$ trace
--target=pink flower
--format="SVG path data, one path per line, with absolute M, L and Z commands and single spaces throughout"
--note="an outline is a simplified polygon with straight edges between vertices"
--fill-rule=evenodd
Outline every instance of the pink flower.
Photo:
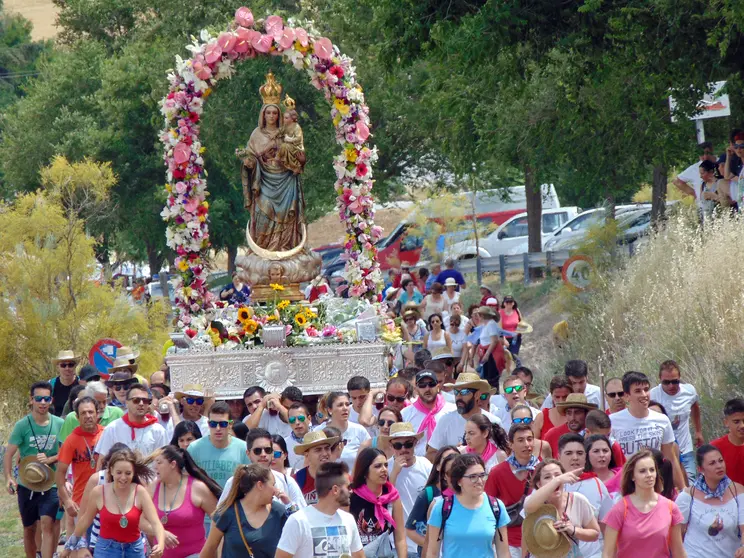
M 216 63 L 220 59 L 222 55 L 222 50 L 220 46 L 216 41 L 212 41 L 206 46 L 204 54 L 205 59 L 207 63 L 211 65 Z
M 196 198 L 191 198 L 189 201 L 184 204 L 184 207 L 185 211 L 191 214 L 195 213 L 200 204 L 200 201 Z
M 367 140 L 370 134 L 370 130 L 363 120 L 358 120 L 356 123 L 356 134 L 359 139 L 363 142 Z
M 230 32 L 224 32 L 219 35 L 217 42 L 223 53 L 229 53 L 233 51 L 235 46 L 237 42 L 237 36 Z
M 254 23 L 253 15 L 250 9 L 246 7 L 241 7 L 236 10 L 235 15 L 235 20 L 238 25 L 245 27 L 252 27 Z
M 313 337 L 318 337 L 319 333 L 317 329 L 313 326 L 308 326 L 305 330 L 308 336 Z
M 296 38 L 300 43 L 303 47 L 307 47 L 309 43 L 308 39 L 308 35 L 306 31 L 302 28 L 296 28 L 294 30 Z
M 333 46 L 330 40 L 326 38 L 320 38 L 316 39 L 313 46 L 314 52 L 321 60 L 325 60 L 330 61 L 333 54 Z
M 278 41 L 281 48 L 285 50 L 291 48 L 295 40 L 295 31 L 291 28 L 284 28 L 281 36 Z
M 265 25 L 265 33 L 271 35 L 278 40 L 282 36 L 282 32 L 284 28 L 283 20 L 280 16 L 273 15 L 266 18 Z
M 212 75 L 212 70 L 206 64 L 203 56 L 199 55 L 193 60 L 192 67 L 197 78 L 204 80 L 209 79 Z
M 242 54 L 248 52 L 252 47 L 252 43 L 253 39 L 262 36 L 259 32 L 241 27 L 236 30 L 237 40 L 234 51 Z
M 381 236 L 383 231 L 382 227 L 381 227 L 377 225 L 373 225 L 371 228 L 371 236 L 375 239 L 379 239 Z
M 325 337 L 332 337 L 336 334 L 337 330 L 336 326 L 331 325 L 327 325 L 323 328 L 322 332 L 322 336 Z
M 252 39 L 251 44 L 256 51 L 263 53 L 268 53 L 273 43 L 273 37 L 269 35 L 260 35 L 260 34 L 256 37 L 255 35 Z
M 368 171 L 368 168 L 366 164 L 362 163 L 361 163 L 357 165 L 356 170 L 356 176 L 361 178 L 367 175 Z
M 191 153 L 191 148 L 186 144 L 182 142 L 179 142 L 174 149 L 173 157 L 176 163 L 180 165 L 184 164 L 190 159 Z
M 184 194 L 187 190 L 187 184 L 181 181 L 180 181 L 176 183 L 175 188 L 176 192 L 180 194 Z
M 292 332 L 292 326 L 288 324 L 286 325 L 285 326 L 285 335 L 289 336 Z

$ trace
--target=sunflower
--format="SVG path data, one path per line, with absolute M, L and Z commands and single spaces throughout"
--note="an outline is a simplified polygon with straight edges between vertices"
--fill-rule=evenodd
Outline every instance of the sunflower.
M 290 305 L 290 301 L 288 300 L 281 300 L 277 305 L 277 309 L 279 310 L 283 310 L 289 306 Z
M 267 322 L 275 321 L 279 319 L 274 315 L 268 315 L 267 318 Z
M 302 313 L 298 313 L 297 315 L 296 313 L 294 320 L 297 325 L 301 327 L 303 327 L 307 324 L 307 320 L 306 316 Z
M 244 323 L 251 318 L 253 313 L 251 309 L 247 307 L 240 307 L 237 315 L 239 323 Z
M 258 328 L 258 323 L 254 320 L 250 319 L 244 322 L 244 330 L 247 335 L 253 335 L 256 331 Z
M 282 291 L 286 290 L 283 288 L 285 287 L 280 284 L 273 283 L 269 285 L 275 291 Z

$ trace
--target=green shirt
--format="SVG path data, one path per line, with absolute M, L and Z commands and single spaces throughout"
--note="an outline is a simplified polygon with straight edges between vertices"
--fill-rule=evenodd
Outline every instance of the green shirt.
M 49 423 L 43 426 L 38 425 L 31 414 L 30 414 L 18 421 L 15 425 L 9 439 L 9 443 L 18 447 L 21 459 L 32 455 L 36 455 L 43 452 L 50 457 L 57 455 L 60 446 L 59 435 L 61 429 L 64 421 L 61 418 L 49 413 Z
M 233 476 L 236 467 L 241 464 L 251 464 L 246 452 L 246 443 L 238 438 L 231 436 L 229 445 L 222 449 L 216 448 L 207 435 L 191 443 L 187 450 L 198 466 L 205 470 L 209 476 L 213 479 L 223 488 L 229 478 Z
M 59 437 L 60 444 L 64 442 L 74 429 L 80 424 L 75 412 L 72 412 L 66 415 L 66 416 L 58 437 Z M 123 409 L 107 405 L 98 423 L 105 427 L 115 420 L 122 417 L 125 413 Z

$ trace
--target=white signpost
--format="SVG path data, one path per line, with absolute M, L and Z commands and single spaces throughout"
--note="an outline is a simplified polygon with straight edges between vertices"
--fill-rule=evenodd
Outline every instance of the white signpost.
M 695 121 L 698 143 L 705 142 L 705 136 L 703 120 L 711 118 L 724 117 L 730 116 L 731 112 L 730 102 L 728 94 L 719 94 L 727 82 L 719 81 L 709 83 L 710 92 L 704 95 L 703 99 L 698 104 L 699 112 L 694 115 L 689 117 L 689 119 Z M 670 109 L 672 113 L 672 121 L 676 121 L 674 114 L 677 104 L 673 97 L 670 95 L 669 100 Z

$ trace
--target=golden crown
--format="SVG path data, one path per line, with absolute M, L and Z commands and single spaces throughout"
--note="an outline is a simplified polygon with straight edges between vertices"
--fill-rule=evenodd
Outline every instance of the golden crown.
M 273 73 L 269 72 L 266 77 L 266 83 L 260 87 L 259 92 L 265 105 L 272 104 L 278 105 L 281 99 L 282 87 L 275 79 Z
M 286 95 L 283 103 L 287 110 L 293 110 L 297 107 L 296 106 L 295 100 L 288 95 Z

